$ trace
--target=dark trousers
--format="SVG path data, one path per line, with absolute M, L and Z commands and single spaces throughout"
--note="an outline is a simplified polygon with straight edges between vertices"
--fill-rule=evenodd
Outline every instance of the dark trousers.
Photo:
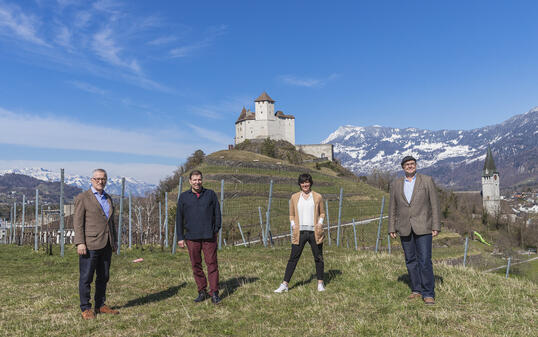
M 105 248 L 98 250 L 87 250 L 87 254 L 79 256 L 79 271 L 80 275 L 79 280 L 79 287 L 80 307 L 82 311 L 84 311 L 91 308 L 90 297 L 91 299 L 91 284 L 95 273 L 96 274 L 95 285 L 95 295 L 94 299 L 95 303 L 95 308 L 100 308 L 105 304 L 106 296 L 106 288 L 109 277 L 109 271 L 111 262 L 112 248 L 108 242 Z
M 431 258 L 432 254 L 432 234 L 418 235 L 413 232 L 408 236 L 401 236 L 401 241 L 405 256 L 405 261 L 410 279 L 411 287 L 412 292 L 418 293 L 425 297 L 435 297 L 434 286 L 434 276 Z
M 299 245 L 292 244 L 292 248 L 285 272 L 284 281 L 289 283 L 296 267 L 297 263 L 300 258 L 304 247 L 307 241 L 309 243 L 314 257 L 316 268 L 316 274 L 318 280 L 323 280 L 324 268 L 324 264 L 322 252 L 322 248 L 323 244 L 316 244 L 315 236 L 313 231 L 300 231 Z
M 204 290 L 205 291 L 207 287 L 207 281 L 202 266 L 202 258 L 201 254 L 203 251 L 204 258 L 207 268 L 209 283 L 210 285 L 211 295 L 219 290 L 218 286 L 219 278 L 218 264 L 217 259 L 217 253 L 218 243 L 217 245 L 216 234 L 213 239 L 191 240 L 186 240 L 186 242 L 190 258 L 194 278 L 199 292 Z

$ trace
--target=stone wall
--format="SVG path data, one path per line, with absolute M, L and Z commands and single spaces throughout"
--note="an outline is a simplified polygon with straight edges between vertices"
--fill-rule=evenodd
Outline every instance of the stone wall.
M 318 158 L 326 158 L 331 161 L 335 160 L 334 159 L 333 154 L 333 145 L 331 144 L 308 144 L 306 145 L 296 145 L 296 149 L 303 152 L 314 156 Z

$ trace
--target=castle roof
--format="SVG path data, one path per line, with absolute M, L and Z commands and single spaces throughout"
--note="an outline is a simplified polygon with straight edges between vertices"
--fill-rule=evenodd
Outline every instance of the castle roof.
M 483 172 L 483 176 L 493 176 L 494 173 L 498 174 L 498 172 L 496 168 L 491 150 L 491 149 L 488 145 L 488 148 L 486 158 L 484 163 Z
M 248 112 L 244 106 L 240 114 L 240 115 L 235 123 L 236 124 L 245 120 L 254 120 L 255 118 L 255 113 L 250 111 L 249 109 Z
M 268 101 L 272 103 L 276 102 L 264 91 L 255 101 L 256 102 Z
M 280 111 L 277 111 L 275 115 L 279 118 L 290 119 L 294 119 L 296 118 L 292 115 L 287 115 L 283 113 L 283 112 L 279 110 Z

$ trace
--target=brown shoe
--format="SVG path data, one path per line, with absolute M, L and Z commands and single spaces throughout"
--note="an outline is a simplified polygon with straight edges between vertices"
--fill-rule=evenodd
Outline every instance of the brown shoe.
M 106 305 L 104 305 L 99 308 L 95 310 L 96 314 L 111 314 L 115 315 L 119 314 L 119 311 L 117 310 L 112 309 Z
M 425 297 L 424 299 L 424 303 L 428 305 L 434 305 L 435 303 L 435 302 L 434 298 L 430 297 Z
M 412 293 L 406 298 L 410 300 L 418 298 L 422 298 L 422 295 L 418 293 L 412 292 L 414 293 Z
M 82 318 L 85 320 L 95 319 L 96 317 L 94 313 L 91 309 L 86 309 L 86 310 L 82 312 Z

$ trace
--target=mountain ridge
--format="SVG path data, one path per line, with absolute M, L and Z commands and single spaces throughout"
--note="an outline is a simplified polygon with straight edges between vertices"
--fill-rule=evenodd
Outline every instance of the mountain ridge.
M 52 182 L 56 182 L 60 181 L 60 171 L 56 172 L 41 168 L 25 168 L 21 169 L 14 169 L 0 170 L 0 176 L 8 174 L 14 174 L 25 175 L 43 181 Z M 126 181 L 125 193 L 131 192 L 133 196 L 143 196 L 149 191 L 155 189 L 155 185 L 143 182 L 131 177 L 125 177 Z M 77 187 L 83 190 L 90 188 L 90 177 L 86 176 L 70 174 L 64 174 L 65 184 L 68 185 Z M 120 195 L 121 193 L 121 177 L 109 177 L 106 188 L 107 193 L 111 194 Z
M 538 181 L 538 135 L 538 106 L 525 113 L 516 115 L 501 123 L 468 130 L 429 130 L 410 127 L 406 128 L 397 128 L 377 126 L 359 126 L 345 125 L 332 132 L 322 143 L 333 143 L 335 156 L 345 166 L 358 175 L 368 175 L 374 170 L 396 172 L 400 170 L 399 162 L 404 155 L 416 156 L 421 172 L 431 175 L 444 186 L 455 189 L 480 189 L 481 169 L 488 145 L 491 146 L 496 164 L 501 176 L 501 187 L 534 186 Z

